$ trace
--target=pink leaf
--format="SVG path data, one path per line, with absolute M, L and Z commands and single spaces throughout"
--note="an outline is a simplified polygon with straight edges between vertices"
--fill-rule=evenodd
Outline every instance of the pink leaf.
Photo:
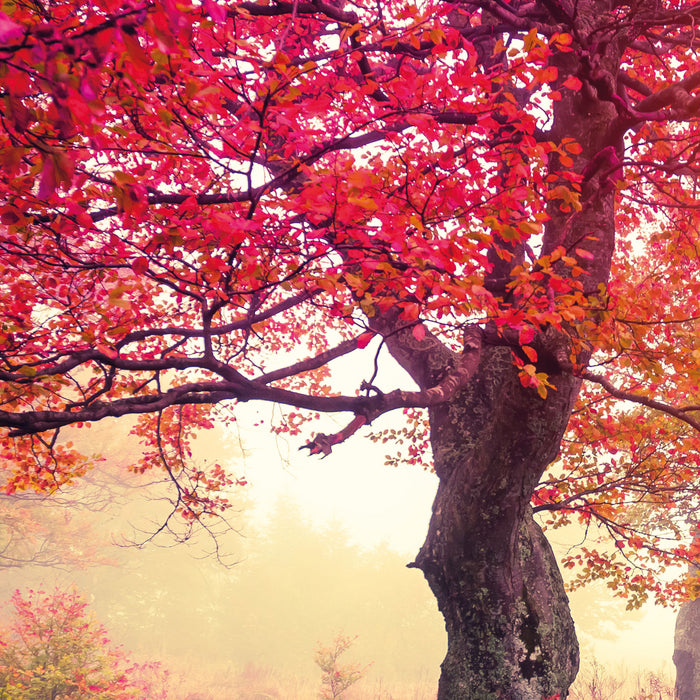
M 211 18 L 214 22 L 219 23 L 225 22 L 227 15 L 227 10 L 223 7 L 213 0 L 204 0 L 204 7 Z
M 6 44 L 20 37 L 24 34 L 24 30 L 22 26 L 13 21 L 6 13 L 0 11 L 0 43 Z
M 56 170 L 54 160 L 49 154 L 44 160 L 38 191 L 38 197 L 43 200 L 47 200 L 55 191 L 57 179 L 56 176 Z

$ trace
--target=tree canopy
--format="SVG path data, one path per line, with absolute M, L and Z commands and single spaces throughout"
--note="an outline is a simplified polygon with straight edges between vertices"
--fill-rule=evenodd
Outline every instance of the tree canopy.
M 133 432 L 144 444 L 144 457 L 133 469 L 165 468 L 176 488 L 175 508 L 194 522 L 223 511 L 235 480 L 219 464 L 205 470 L 187 463 L 188 441 L 197 430 L 231 420 L 245 402 L 266 401 L 289 407 L 283 426 L 314 454 L 325 454 L 385 412 L 404 409 L 409 439 L 427 439 L 420 409 L 440 410 L 476 379 L 489 347 L 506 351 L 534 407 L 577 399 L 563 443 L 547 447 L 544 464 L 559 456 L 532 491 L 532 504 L 557 526 L 573 519 L 603 526 L 615 541 L 613 550 L 582 549 L 565 563 L 581 567 L 580 582 L 606 575 L 635 606 L 653 589 L 663 598 L 684 593 L 683 585 L 655 577 L 671 560 L 694 555 L 682 540 L 697 517 L 700 359 L 698 172 L 700 93 L 697 28 L 700 6 L 678 0 L 498 0 L 338 2 L 308 1 L 58 0 L 4 4 L 0 17 L 0 256 L 0 424 L 8 490 L 51 490 L 81 475 L 89 465 L 58 432 L 108 417 L 139 416 Z M 356 393 L 339 394 L 331 362 L 357 353 Z M 387 348 L 418 385 L 379 389 Z M 332 435 L 314 434 L 308 420 L 337 411 L 348 414 L 347 427 Z

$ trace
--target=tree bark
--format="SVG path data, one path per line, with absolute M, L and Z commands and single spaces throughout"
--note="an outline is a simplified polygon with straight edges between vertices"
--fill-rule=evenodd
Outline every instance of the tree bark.
M 700 598 L 682 605 L 677 616 L 675 632 L 673 661 L 676 667 L 676 697 L 680 700 L 697 700 L 700 696 Z
M 557 562 L 529 507 L 530 497 L 545 469 L 555 459 L 581 384 L 577 375 L 586 367 L 592 350 L 583 327 L 541 328 L 530 345 L 537 351 L 536 371 L 545 372 L 551 385 L 546 399 L 521 384 L 513 356 L 520 344 L 517 331 L 487 327 L 481 328 L 479 366 L 465 390 L 430 411 L 431 439 L 435 470 L 440 480 L 427 537 L 413 565 L 423 571 L 446 621 L 448 647 L 439 684 L 438 700 L 541 700 L 559 694 L 564 699 L 579 667 L 578 643 Z M 626 38 L 623 33 L 598 46 L 594 64 L 581 51 L 562 52 L 551 59 L 562 75 L 590 76 L 585 90 L 563 92 L 553 107 L 553 118 L 546 136 L 555 143 L 571 138 L 581 147 L 570 168 L 579 175 L 580 198 L 575 208 L 554 199 L 548 203 L 541 255 L 561 250 L 577 259 L 579 292 L 594 308 L 609 279 L 615 242 L 615 192 L 627 123 L 607 93 L 618 72 Z M 383 335 L 394 358 L 406 369 L 421 389 L 437 386 L 459 359 L 428 332 L 422 342 L 399 330 L 394 311 L 370 321 L 373 329 Z M 490 250 L 485 286 L 504 309 L 528 302 L 509 289 L 511 268 L 525 255 L 515 242 L 504 257 Z M 578 2 L 571 34 L 592 37 L 611 6 L 606 0 Z M 501 174 L 505 191 L 518 183 L 505 168 Z M 555 182 L 562 168 L 556 156 L 548 163 Z M 573 273 L 559 261 L 554 268 L 563 278 Z M 555 296 L 555 287 L 540 291 Z M 471 327 L 471 341 L 479 334 Z
M 413 565 L 423 571 L 446 621 L 448 647 L 439 684 L 438 700 L 541 700 L 558 694 L 564 699 L 577 673 L 579 660 L 577 640 L 557 562 L 529 507 L 533 490 L 548 465 L 555 459 L 580 386 L 569 357 L 571 346 L 567 333 L 545 328 L 531 343 L 538 353 L 537 370 L 546 372 L 551 385 L 546 399 L 521 384 L 508 340 L 489 326 L 482 331 L 479 365 L 468 386 L 447 403 L 435 407 L 430 411 L 431 440 L 435 470 L 440 480 L 426 540 Z M 582 292 L 593 299 L 608 280 L 614 243 L 614 190 L 591 178 L 582 188 L 583 209 L 572 215 L 552 205 L 542 249 L 546 253 L 562 245 L 567 252 L 584 247 L 590 254 L 582 281 Z M 421 388 L 435 386 L 458 360 L 430 334 L 420 343 L 407 332 L 385 334 L 390 351 Z M 584 148 L 577 165 L 581 171 L 609 144 L 605 138 L 620 139 L 605 128 L 615 116 L 611 105 L 599 102 L 592 104 L 575 99 L 558 108 L 559 120 L 570 127 L 556 136 L 573 135 Z M 582 369 L 590 356 L 584 342 L 578 349 L 577 364 Z M 373 323 L 381 331 L 381 320 Z
M 700 597 L 685 603 L 681 606 L 676 620 L 673 661 L 676 667 L 676 680 L 675 687 L 677 700 L 697 700 L 700 696 Z M 700 565 L 691 564 L 688 571 L 691 576 L 700 576 Z M 700 542 L 700 525 L 695 529 L 695 543 Z
M 440 481 L 427 538 L 414 564 L 423 571 L 445 618 L 448 640 L 448 653 L 443 663 L 438 696 L 439 700 L 487 699 L 538 700 L 560 693 L 564 698 L 578 668 L 578 647 L 562 579 L 550 547 L 532 516 L 528 501 L 538 478 L 555 456 L 580 384 L 577 379 L 562 375 L 550 378 L 558 389 L 545 401 L 521 387 L 509 350 L 494 347 L 483 350 L 480 369 L 469 387 L 455 400 L 432 411 L 431 420 L 435 468 Z

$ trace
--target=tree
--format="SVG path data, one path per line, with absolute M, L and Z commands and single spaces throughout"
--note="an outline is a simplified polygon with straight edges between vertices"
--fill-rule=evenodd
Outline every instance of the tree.
M 537 698 L 566 693 L 579 665 L 575 635 L 557 565 L 532 508 L 557 525 L 573 517 L 602 527 L 613 537 L 614 549 L 584 549 L 565 563 L 581 568 L 580 581 L 604 576 L 637 606 L 651 590 L 664 599 L 686 594 L 682 583 L 665 586 L 653 572 L 689 554 L 682 541 L 697 505 L 698 389 L 698 135 L 697 4 L 680 0 L 479 0 L 353 3 L 293 0 L 230 3 L 163 0 L 63 0 L 47 6 L 14 4 L 0 15 L 2 96 L 2 347 L 0 427 L 8 490 L 58 488 L 84 470 L 76 450 L 58 438 L 61 427 L 132 414 L 146 454 L 136 470 L 163 469 L 172 481 L 174 510 L 196 525 L 221 512 L 234 481 L 218 464 L 206 470 L 187 463 L 188 444 L 197 430 L 234 419 L 237 404 L 262 400 L 290 407 L 281 428 L 299 436 L 319 413 L 349 413 L 347 428 L 308 439 L 309 452 L 324 455 L 381 415 L 400 408 L 412 413 L 406 432 L 421 442 L 419 409 L 427 409 L 434 467 L 440 482 L 427 539 L 414 564 L 424 572 L 446 619 L 448 642 L 439 698 Z M 331 361 L 352 352 L 358 356 L 357 394 L 336 392 Z M 415 381 L 414 388 L 380 389 L 387 350 Z
M 688 575 L 691 579 L 693 587 L 693 599 L 684 603 L 679 610 L 675 628 L 673 661 L 676 667 L 675 695 L 680 700 L 690 700 L 700 692 L 700 661 L 698 654 L 700 627 L 700 605 L 698 595 L 698 576 L 700 572 L 696 563 L 692 563 L 689 567 Z M 696 553 L 700 548 L 700 530 L 696 528 L 694 532 L 694 545 Z
M 60 512 L 50 496 L 44 496 L 34 493 L 24 493 L 11 496 L 0 495 L 0 570 L 15 569 L 27 566 L 40 566 L 61 568 L 84 566 L 87 562 L 100 563 L 103 559 L 100 553 L 99 540 L 93 533 L 91 539 L 85 536 L 90 533 L 89 524 L 72 510 L 85 505 L 78 501 L 66 499 Z
M 17 590 L 12 600 L 15 610 L 15 618 L 11 626 L 0 638 L 0 696 L 5 700 L 51 700 L 56 699 L 128 700 L 138 697 L 147 689 L 131 681 L 128 674 L 133 671 L 122 652 L 110 647 L 103 628 L 92 620 L 86 610 L 86 604 L 76 593 L 64 593 L 57 591 L 52 594 L 30 591 L 25 597 Z

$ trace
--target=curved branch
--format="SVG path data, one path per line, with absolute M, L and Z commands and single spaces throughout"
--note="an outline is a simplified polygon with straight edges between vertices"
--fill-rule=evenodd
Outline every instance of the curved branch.
M 696 409 L 694 406 L 678 408 L 651 398 L 615 387 L 609 380 L 604 377 L 595 374 L 589 371 L 584 371 L 580 375 L 583 379 L 596 383 L 603 387 L 610 395 L 618 399 L 633 402 L 664 413 L 684 422 L 700 432 L 700 420 L 688 415 L 688 413 Z
M 634 105 L 632 112 L 633 116 L 646 120 L 675 119 L 686 119 L 697 115 L 700 108 L 700 99 L 690 94 L 700 86 L 700 71 L 696 71 L 682 80 L 667 86 L 646 97 Z
M 81 422 L 95 422 L 107 417 L 118 417 L 129 414 L 155 413 L 171 406 L 190 404 L 213 404 L 228 400 L 243 402 L 257 400 L 283 404 L 320 412 L 349 412 L 363 417 L 367 424 L 380 415 L 399 408 L 434 406 L 449 400 L 476 372 L 479 361 L 481 344 L 465 345 L 465 351 L 455 369 L 438 385 L 421 391 L 395 390 L 389 393 L 370 396 L 315 396 L 269 386 L 262 380 L 272 381 L 266 375 L 257 380 L 248 380 L 230 367 L 229 379 L 222 381 L 207 381 L 187 383 L 157 394 L 142 395 L 105 402 L 96 401 L 77 410 L 52 410 L 16 412 L 0 411 L 0 427 L 9 428 L 12 437 L 38 433 Z M 207 368 L 226 376 L 226 365 L 200 361 L 189 365 Z M 301 363 L 302 367 L 311 366 L 316 358 Z M 346 349 L 342 343 L 339 348 Z
M 357 348 L 358 338 L 356 337 L 342 342 L 335 347 L 310 358 L 297 362 L 292 365 L 269 372 L 255 379 L 255 383 L 267 384 L 292 376 L 316 369 L 335 359 L 351 352 Z
M 425 407 L 434 406 L 450 400 L 459 390 L 465 386 L 477 372 L 481 355 L 481 330 L 473 326 L 465 336 L 465 347 L 455 369 L 447 375 L 441 383 L 429 389 L 416 392 L 392 392 L 371 397 L 379 401 L 379 408 L 373 411 L 355 415 L 350 423 L 340 431 L 331 435 L 319 434 L 299 449 L 309 449 L 311 455 L 317 454 L 330 455 L 333 445 L 340 444 L 355 433 L 362 425 L 368 425 L 380 415 L 393 409 L 388 407 L 394 402 L 398 394 L 405 402 L 403 407 Z

